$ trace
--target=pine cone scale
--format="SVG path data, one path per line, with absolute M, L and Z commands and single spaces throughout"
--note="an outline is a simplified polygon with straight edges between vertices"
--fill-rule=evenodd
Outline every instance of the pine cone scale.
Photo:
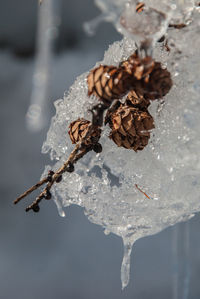
M 105 98 L 109 100 L 112 96 L 112 93 L 110 87 L 109 89 L 109 85 L 106 85 L 105 87 L 105 91 L 106 97 Z
M 88 88 L 88 96 L 91 96 L 93 92 L 94 86 L 94 79 L 93 72 L 90 72 L 90 73 L 87 78 Z
M 99 81 L 97 82 L 96 83 L 94 89 L 95 94 L 100 97 L 104 96 L 103 95 L 102 86 Z
M 100 67 L 95 69 L 94 76 L 94 81 L 95 83 L 99 81 L 100 77 L 101 77 L 103 72 L 105 71 L 106 67 L 105 67 L 101 65 Z

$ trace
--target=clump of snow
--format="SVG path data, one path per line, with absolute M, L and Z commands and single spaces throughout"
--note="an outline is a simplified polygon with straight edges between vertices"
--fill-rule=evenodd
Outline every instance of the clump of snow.
M 152 132 L 150 141 L 147 147 L 140 152 L 119 148 L 108 138 L 109 128 L 105 127 L 101 142 L 104 150 L 101 154 L 89 153 L 76 165 L 74 174 L 64 174 L 62 183 L 54 185 L 54 193 L 61 215 L 63 216 L 62 206 L 66 207 L 72 204 L 76 204 L 85 208 L 85 213 L 90 221 L 104 227 L 106 233 L 112 232 L 123 238 L 124 246 L 124 256 L 121 270 L 122 288 L 126 286 L 129 280 L 130 256 L 133 243 L 139 238 L 156 233 L 171 225 L 190 218 L 200 210 L 200 161 L 199 157 L 200 147 L 200 63 L 199 55 L 200 41 L 200 21 L 198 9 L 190 6 L 190 20 L 185 28 L 179 29 L 169 29 L 166 35 L 171 51 L 167 51 L 163 44 L 157 43 L 153 55 L 156 61 L 161 61 L 171 72 L 174 84 L 169 94 L 165 97 L 163 102 L 154 101 L 149 109 L 155 121 L 155 128 Z M 43 153 L 49 152 L 52 159 L 57 160 L 54 169 L 58 168 L 67 158 L 73 147 L 67 133 L 70 122 L 80 117 L 91 118 L 88 108 L 98 100 L 93 97 L 87 98 L 87 72 L 78 78 L 63 99 L 55 101 L 56 113 L 52 120 L 50 128 L 43 146 Z M 133 39 L 125 37 L 122 41 L 116 42 L 108 49 L 101 64 L 117 65 L 123 59 L 128 57 L 136 49 Z M 147 194 L 148 198 L 136 188 L 135 184 Z

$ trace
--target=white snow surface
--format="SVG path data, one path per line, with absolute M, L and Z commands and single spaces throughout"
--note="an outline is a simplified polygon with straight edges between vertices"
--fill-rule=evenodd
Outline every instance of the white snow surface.
M 75 167 L 75 172 L 71 174 L 64 174 L 62 182 L 54 185 L 53 191 L 55 200 L 58 206 L 60 214 L 64 216 L 62 208 L 74 204 L 84 207 L 86 215 L 90 221 L 105 227 L 105 233 L 111 232 L 123 238 L 124 246 L 124 255 L 121 272 L 122 285 L 123 289 L 129 282 L 130 256 L 133 243 L 139 238 L 157 233 L 167 227 L 188 219 L 200 210 L 200 116 L 200 61 L 199 57 L 200 41 L 200 21 L 199 8 L 194 7 L 186 27 L 182 29 L 169 29 L 166 35 L 171 52 L 167 52 L 163 44 L 157 43 L 152 54 L 156 61 L 161 61 L 172 74 L 173 86 L 168 95 L 164 97 L 163 101 L 155 101 L 151 103 L 149 110 L 155 121 L 155 128 L 152 132 L 150 142 L 144 150 L 137 152 L 118 147 L 108 138 L 109 128 L 105 126 L 101 142 L 104 151 L 100 154 L 89 152 Z M 42 149 L 43 153 L 49 152 L 52 160 L 57 160 L 54 166 L 55 171 L 65 161 L 73 148 L 68 135 L 68 127 L 70 122 L 80 117 L 91 118 L 88 108 L 98 101 L 95 97 L 88 98 L 86 77 L 88 72 L 77 78 L 70 91 L 64 94 L 64 98 L 56 101 L 56 114 L 52 120 L 51 125 Z M 126 37 L 122 41 L 116 42 L 110 46 L 101 63 L 111 65 L 116 65 L 133 53 L 135 46 L 133 39 Z M 147 194 L 148 198 L 136 188 L 135 184 Z M 49 166 L 45 170 L 45 174 Z

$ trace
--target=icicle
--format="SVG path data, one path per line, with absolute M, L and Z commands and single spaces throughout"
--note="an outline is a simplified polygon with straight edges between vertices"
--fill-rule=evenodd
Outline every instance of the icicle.
M 174 266 L 173 281 L 173 299 L 188 299 L 189 289 L 190 272 L 189 265 L 189 222 L 185 222 L 174 226 L 173 230 L 172 243 L 173 241 L 172 247 L 173 245 L 173 262 Z
M 90 21 L 89 22 L 85 22 L 83 25 L 83 27 L 85 31 L 88 35 L 93 36 L 96 32 L 97 28 L 103 21 L 107 21 L 108 20 L 109 22 L 109 17 L 105 14 L 100 14 L 100 15 L 96 17 Z
M 128 285 L 130 277 L 130 260 L 132 249 L 133 242 L 132 244 L 129 239 L 124 238 L 123 240 L 124 248 L 124 254 L 121 267 L 121 274 L 122 290 Z
M 54 0 L 45 0 L 39 7 L 39 23 L 38 27 L 37 48 L 36 60 L 35 71 L 33 77 L 33 87 L 31 97 L 30 105 L 27 112 L 26 117 L 27 125 L 29 129 L 33 131 L 37 131 L 41 129 L 45 124 L 46 120 L 46 116 L 44 112 L 45 108 L 45 103 L 48 97 L 49 84 L 50 76 L 50 67 L 52 56 L 52 49 L 53 41 L 57 34 L 56 19 L 55 13 Z M 57 25 L 58 23 L 58 16 L 57 18 Z
M 58 198 L 54 198 L 55 201 L 58 209 L 58 212 L 61 217 L 65 217 L 66 216 L 61 203 Z
M 93 19 L 89 21 L 84 23 L 83 26 L 86 33 L 91 36 L 95 34 L 98 27 L 102 22 L 110 22 L 114 24 L 116 24 L 121 13 L 127 0 L 95 0 L 95 3 L 98 8 L 102 11 L 102 13 Z M 135 0 L 132 0 L 132 2 L 134 1 L 135 3 Z
M 59 201 L 59 196 L 54 188 L 53 190 L 52 188 L 52 194 L 54 198 L 54 200 L 56 204 L 58 211 L 58 212 L 61 217 L 65 217 L 66 216 L 65 214 L 65 210 L 64 212 L 63 206 L 60 200 Z

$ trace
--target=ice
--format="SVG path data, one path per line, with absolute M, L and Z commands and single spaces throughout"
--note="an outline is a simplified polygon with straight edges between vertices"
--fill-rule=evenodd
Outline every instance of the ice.
M 190 5 L 184 6 L 184 1 L 163 1 L 174 5 L 174 16 L 181 15 L 183 20 L 190 17 L 186 27 L 179 29 L 170 28 L 166 34 L 170 51 L 167 50 L 163 43 L 157 43 L 152 54 L 156 61 L 161 61 L 166 68 L 171 72 L 173 80 L 173 87 L 163 102 L 153 102 L 149 109 L 155 121 L 155 128 L 152 133 L 148 146 L 140 152 L 119 148 L 108 138 L 109 128 L 105 127 L 101 142 L 104 152 L 96 155 L 92 152 L 86 155 L 76 166 L 75 172 L 71 174 L 64 174 L 62 183 L 54 185 L 55 200 L 63 217 L 64 213 L 61 206 L 65 207 L 74 204 L 84 207 L 85 213 L 89 220 L 104 227 L 106 235 L 110 232 L 122 237 L 124 244 L 124 256 L 121 271 L 122 287 L 127 286 L 129 279 L 131 249 L 135 241 L 142 237 L 154 234 L 178 222 L 187 220 L 200 210 L 200 161 L 199 156 L 200 138 L 200 61 L 199 57 L 200 39 L 200 23 L 199 8 L 194 6 L 193 1 L 189 1 Z M 43 146 L 43 153 L 49 152 L 52 159 L 57 160 L 54 166 L 55 170 L 66 160 L 73 147 L 67 134 L 69 123 L 79 117 L 92 118 L 87 109 L 97 101 L 94 97 L 88 98 L 86 79 L 88 72 L 78 77 L 69 92 L 64 94 L 64 98 L 55 102 L 56 114 L 52 120 L 50 128 Z M 122 41 L 116 42 L 110 46 L 101 63 L 116 65 L 135 51 L 135 41 L 129 37 L 125 37 Z M 147 194 L 148 198 L 136 188 L 136 184 L 141 190 Z
M 49 83 L 51 71 L 51 62 L 53 54 L 53 45 L 55 38 L 58 33 L 57 24 L 58 26 L 59 21 L 58 17 L 56 13 L 56 6 L 53 0 L 44 0 L 42 5 L 38 7 L 38 17 L 39 21 L 38 23 L 37 46 L 37 53 L 36 58 L 35 69 L 33 77 L 33 83 L 30 104 L 26 116 L 27 127 L 32 131 L 38 131 L 42 129 L 47 122 L 46 115 L 45 111 L 49 94 Z
M 101 22 L 106 21 L 114 23 L 114 24 L 118 22 L 118 19 L 122 12 L 123 8 L 127 2 L 127 0 L 96 0 L 94 1 L 96 5 L 102 12 L 99 16 L 95 18 L 91 21 L 89 22 L 85 22 L 84 27 L 85 31 L 90 35 L 93 35 L 96 31 L 96 29 Z
M 129 37 L 131 36 L 138 43 L 145 39 L 150 39 L 150 42 L 153 44 L 162 37 L 167 28 L 170 19 L 172 24 L 189 24 L 192 19 L 192 14 L 195 6 L 199 5 L 197 0 L 174 0 L 146 0 L 142 1 L 132 0 L 95 0 L 96 6 L 103 12 L 91 21 L 84 24 L 85 31 L 90 35 L 93 35 L 96 31 L 96 29 L 101 22 L 105 21 L 113 23 L 117 30 L 124 35 Z M 136 5 L 140 2 L 145 3 L 145 10 L 142 14 L 136 12 Z
M 117 25 L 118 31 L 128 36 L 133 37 L 136 43 L 139 44 L 143 41 L 148 41 L 148 43 L 154 45 L 156 41 L 160 39 L 166 31 L 169 21 L 172 16 L 172 8 L 168 5 L 164 4 L 166 3 L 154 1 L 154 7 L 145 5 L 145 10 L 141 13 L 137 13 L 135 3 L 127 3 L 120 17 L 119 21 Z
M 173 298 L 176 299 L 187 299 L 189 294 L 189 290 L 190 278 L 191 275 L 189 258 L 190 252 L 190 230 L 188 221 L 173 227 L 172 236 L 172 243 L 173 263 L 174 267 L 173 280 Z

